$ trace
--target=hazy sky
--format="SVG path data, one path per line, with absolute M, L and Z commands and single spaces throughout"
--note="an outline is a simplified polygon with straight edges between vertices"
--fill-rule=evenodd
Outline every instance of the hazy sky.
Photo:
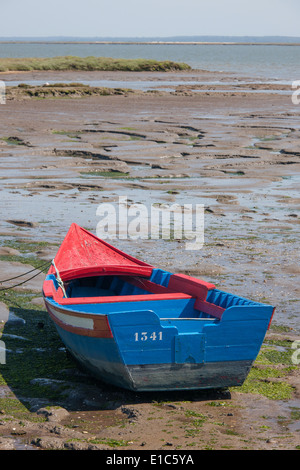
M 0 37 L 25 36 L 70 36 L 93 37 L 136 37 L 198 35 L 226 35 L 241 36 L 245 35 L 260 36 L 270 35 L 293 36 L 300 36 L 300 0 L 117 0 L 51 0 L 47 2 L 39 0 L 0 0 Z

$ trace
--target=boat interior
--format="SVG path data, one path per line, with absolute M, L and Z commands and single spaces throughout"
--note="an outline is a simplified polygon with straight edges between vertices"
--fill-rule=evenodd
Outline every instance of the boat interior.
M 120 276 L 115 275 L 113 276 L 102 276 L 77 279 L 70 282 L 66 290 L 67 298 L 78 299 L 84 297 L 94 298 L 101 297 L 101 302 L 105 302 L 109 298 L 127 301 L 158 301 L 169 300 L 169 302 L 161 302 L 159 309 L 159 316 L 165 318 L 169 317 L 176 318 L 206 318 L 212 316 L 195 308 L 195 304 L 196 298 L 184 292 L 177 292 L 167 287 L 154 283 L 148 279 L 140 277 Z
M 131 295 L 152 295 L 160 290 L 160 294 L 164 289 L 156 289 L 156 292 L 151 287 L 148 280 L 140 277 L 133 277 L 112 275 L 114 276 L 97 276 L 77 279 L 69 283 L 67 288 L 66 293 L 69 298 L 86 297 L 120 296 Z
M 62 292 L 54 275 L 50 275 L 49 284 L 45 281 L 44 294 L 62 305 L 91 304 L 91 303 L 101 305 L 108 303 L 154 301 L 169 301 L 159 303 L 159 316 L 165 318 L 205 318 L 220 319 L 225 309 L 234 305 L 246 305 L 255 303 L 245 299 L 217 290 L 214 285 L 201 280 L 178 274 L 173 274 L 155 268 L 149 278 L 139 276 L 119 275 L 103 275 L 78 278 L 65 283 L 65 296 Z
M 183 277 L 178 279 L 174 282 L 171 274 L 160 270 L 156 270 L 157 272 L 152 275 L 150 279 L 134 276 L 100 276 L 77 279 L 70 282 L 67 288 L 66 293 L 69 298 L 73 298 L 102 297 L 101 300 L 105 302 L 105 297 L 122 298 L 129 300 L 177 300 L 176 304 L 177 314 L 168 304 L 169 315 L 165 313 L 163 315 L 181 317 L 198 318 L 221 318 L 224 310 L 230 306 L 253 303 L 250 301 L 218 290 L 212 285 L 200 280 L 195 279 L 196 286 L 192 284 L 193 278 Z

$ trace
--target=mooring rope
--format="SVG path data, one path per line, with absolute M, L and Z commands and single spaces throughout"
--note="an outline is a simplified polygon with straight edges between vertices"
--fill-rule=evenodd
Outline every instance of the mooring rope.
M 58 285 L 60 286 L 63 292 L 65 297 L 67 297 L 67 296 L 63 282 L 61 278 L 58 270 L 55 264 L 54 259 L 52 261 L 52 265 L 53 265 L 56 272 L 56 277 Z
M 34 271 L 38 269 L 40 270 L 44 267 L 51 264 L 50 263 L 49 261 L 46 262 L 24 273 L 17 276 L 12 277 L 4 280 L 0 280 L 0 284 L 7 282 L 11 280 L 19 278 Z
M 4 283 L 9 281 L 15 279 L 19 278 L 34 271 L 38 270 L 40 271 L 29 278 L 19 283 L 12 286 L 0 288 L 0 292 L 3 291 L 7 290 L 12 289 L 19 286 L 24 284 L 30 280 L 38 276 L 38 275 L 43 272 L 39 269 L 49 265 L 49 267 L 51 263 L 48 261 L 45 263 L 44 263 L 38 267 L 30 270 L 20 275 L 4 280 L 0 281 L 0 283 Z

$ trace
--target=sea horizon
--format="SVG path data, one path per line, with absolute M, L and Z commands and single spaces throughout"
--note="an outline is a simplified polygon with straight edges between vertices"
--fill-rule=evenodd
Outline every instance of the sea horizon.
M 124 36 L 62 36 L 58 35 L 56 36 L 0 36 L 0 42 L 54 42 L 58 41 L 77 42 L 129 42 L 180 42 L 219 43 L 225 42 L 226 43 L 263 43 L 282 43 L 286 44 L 293 43 L 300 43 L 300 36 L 272 36 L 268 35 L 264 36 L 253 36 L 249 35 L 239 36 L 204 35 L 194 36 L 196 35 L 188 36 L 132 36 L 128 37 Z

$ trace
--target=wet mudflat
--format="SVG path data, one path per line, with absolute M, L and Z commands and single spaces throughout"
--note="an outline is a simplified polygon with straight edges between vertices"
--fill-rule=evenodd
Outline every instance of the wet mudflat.
M 276 313 L 261 354 L 244 388 L 224 391 L 138 394 L 116 389 L 95 381 L 80 370 L 64 350 L 46 313 L 41 298 L 42 274 L 13 289 L 0 292 L 0 314 L 3 321 L 2 336 L 6 351 L 5 364 L 1 364 L 0 448 L 17 448 L 112 449 L 292 449 L 299 448 L 299 366 L 292 361 L 294 340 L 299 339 L 299 205 L 299 158 L 300 108 L 292 104 L 290 96 L 261 88 L 240 91 L 232 86 L 199 91 L 206 76 L 193 72 L 200 84 L 197 92 L 194 85 L 177 85 L 183 74 L 170 74 L 167 79 L 176 83 L 172 90 L 167 92 L 158 87 L 155 92 L 138 91 L 109 96 L 54 97 L 46 99 L 11 93 L 1 111 L 0 159 L 1 199 L 0 254 L 1 280 L 21 275 L 38 266 L 45 272 L 45 263 L 52 258 L 72 222 L 76 222 L 95 233 L 98 221 L 97 208 L 104 203 L 118 204 L 121 195 L 128 206 L 154 204 L 160 207 L 169 207 L 173 204 L 204 204 L 205 216 L 204 247 L 200 250 L 186 250 L 186 239 L 125 239 L 112 241 L 119 248 L 158 267 L 199 277 L 214 283 L 220 289 L 276 306 Z M 2 289 L 24 280 L 26 276 L 1 284 Z M 138 80 L 154 80 L 153 74 L 142 74 Z M 98 80 L 109 78 L 98 74 Z

